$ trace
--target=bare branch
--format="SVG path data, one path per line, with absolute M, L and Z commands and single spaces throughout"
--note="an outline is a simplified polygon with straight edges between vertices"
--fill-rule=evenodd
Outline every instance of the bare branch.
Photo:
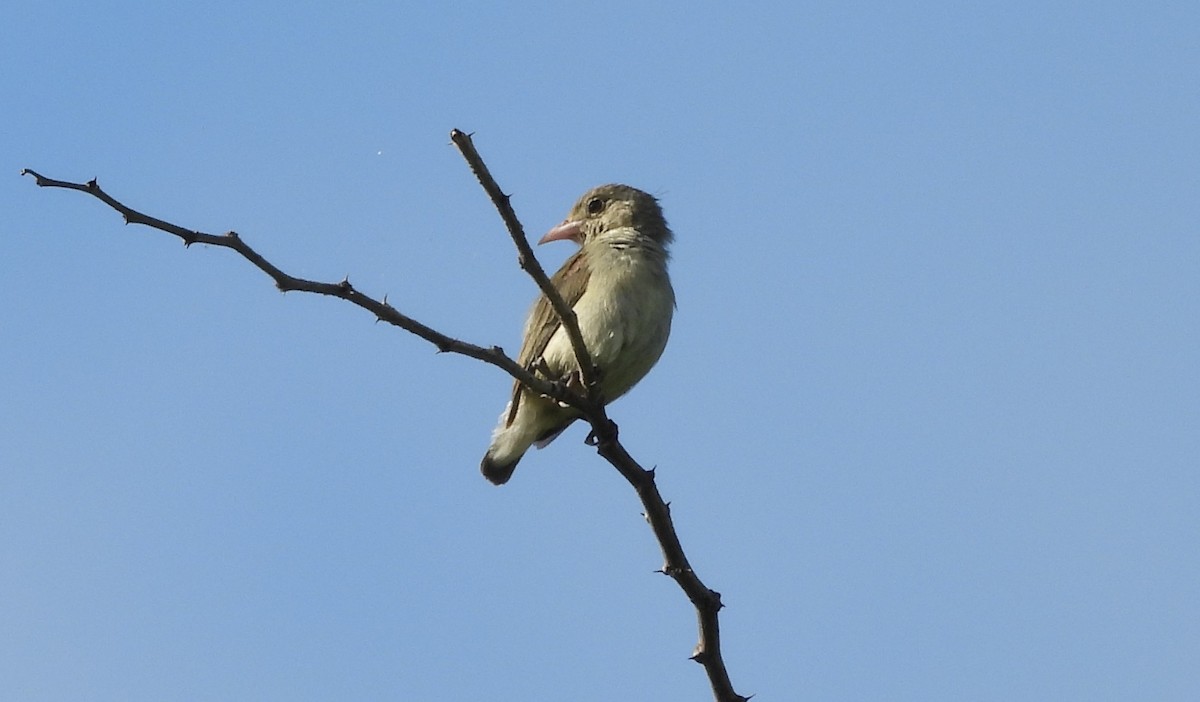
M 518 262 L 521 268 L 527 272 L 546 296 L 561 321 L 571 343 L 581 374 L 581 379 L 592 401 L 598 403 L 598 370 L 594 365 L 582 337 L 575 312 L 565 301 L 553 285 L 533 253 L 522 226 L 511 205 L 511 198 L 501 190 L 475 148 L 470 134 L 454 128 L 450 135 L 451 140 L 460 151 L 499 213 L 518 251 Z
M 671 518 L 669 508 L 657 489 L 654 471 L 643 469 L 618 440 L 618 427 L 607 417 L 603 401 L 598 395 L 598 373 L 585 346 L 574 313 L 551 284 L 532 251 L 510 203 L 488 171 L 467 133 L 454 129 L 450 135 L 495 205 L 519 251 L 519 262 L 552 303 L 570 337 L 588 394 L 585 398 L 561 383 L 546 381 L 518 364 L 498 347 L 482 347 L 449 337 L 399 312 L 385 300 L 378 301 L 356 290 L 347 279 L 335 284 L 308 280 L 286 274 L 259 254 L 232 231 L 217 235 L 191 230 L 138 212 L 109 196 L 94 179 L 84 184 L 47 178 L 27 168 L 21 174 L 34 176 L 37 186 L 77 190 L 92 195 L 120 213 L 129 224 L 141 224 L 180 237 L 187 246 L 198 243 L 232 249 L 272 278 L 280 291 L 301 291 L 338 297 L 374 313 L 376 318 L 415 334 L 443 351 L 467 356 L 498 367 L 529 388 L 579 409 L 591 426 L 588 442 L 635 488 L 665 559 L 661 572 L 673 578 L 697 610 L 700 639 L 691 657 L 704 667 L 717 702 L 747 702 L 748 698 L 734 692 L 720 649 L 718 613 L 722 606 L 720 594 L 704 585 L 692 569 L 683 550 Z
M 664 557 L 664 565 L 660 571 L 675 580 L 696 609 L 699 629 L 699 640 L 690 658 L 704 666 L 717 702 L 746 702 L 749 698 L 737 694 L 733 688 L 721 652 L 718 613 L 723 606 L 720 593 L 708 588 L 693 570 L 684 552 L 674 526 L 669 507 L 658 491 L 654 471 L 642 468 L 615 438 L 597 441 L 597 450 L 635 489 L 644 509 L 644 514 L 654 533 Z
M 273 279 L 278 289 L 284 292 L 297 291 L 333 296 L 348 301 L 373 313 L 377 319 L 401 328 L 433 344 L 440 351 L 467 356 L 496 366 L 535 391 L 571 405 L 579 404 L 580 398 L 560 385 L 538 377 L 518 364 L 498 346 L 484 347 L 459 340 L 441 333 L 401 313 L 388 302 L 377 300 L 358 291 L 347 279 L 337 283 L 320 282 L 295 277 L 285 273 L 264 258 L 233 231 L 218 235 L 192 230 L 146 215 L 123 204 L 102 190 L 95 179 L 83 184 L 47 178 L 30 169 L 24 169 L 20 174 L 34 176 L 37 186 L 75 190 L 92 195 L 120 213 L 128 224 L 140 224 L 180 237 L 187 247 L 197 243 L 232 249 Z

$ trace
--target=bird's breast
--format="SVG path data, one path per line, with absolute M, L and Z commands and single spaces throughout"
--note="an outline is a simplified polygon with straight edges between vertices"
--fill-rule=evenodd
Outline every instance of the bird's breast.
M 574 307 L 582 334 L 595 363 L 603 370 L 602 389 L 606 399 L 613 400 L 626 392 L 645 375 L 661 356 L 669 337 L 674 307 L 674 296 L 663 260 L 629 251 L 612 250 L 593 262 L 588 287 Z M 556 361 L 566 363 L 563 367 L 574 368 L 573 353 L 565 334 L 560 329 L 547 348 L 546 359 L 554 367 Z

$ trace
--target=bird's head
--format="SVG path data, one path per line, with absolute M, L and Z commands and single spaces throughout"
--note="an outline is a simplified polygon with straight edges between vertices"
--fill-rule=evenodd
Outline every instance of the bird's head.
M 636 236 L 646 238 L 665 248 L 673 238 L 657 200 L 649 194 L 626 185 L 608 184 L 591 189 L 576 202 L 565 221 L 553 228 L 539 240 L 539 244 L 560 240 L 571 240 L 581 245 L 600 238 L 606 234 L 620 230 L 634 230 Z

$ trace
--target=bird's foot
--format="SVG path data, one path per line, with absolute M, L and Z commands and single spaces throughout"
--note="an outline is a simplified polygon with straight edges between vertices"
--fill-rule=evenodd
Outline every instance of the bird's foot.
M 572 393 L 586 396 L 586 390 L 581 379 L 581 375 L 578 370 L 574 370 L 562 378 L 554 382 L 556 389 L 560 390 L 562 394 Z M 560 407 L 566 408 L 571 406 L 567 403 L 560 401 L 558 403 Z
M 581 394 L 585 393 L 586 389 L 583 383 L 581 373 L 577 370 L 573 370 L 564 378 L 563 382 L 568 389 Z
M 531 372 L 538 373 L 548 378 L 552 377 L 552 373 L 544 357 L 539 357 L 537 360 L 530 364 L 529 368 Z

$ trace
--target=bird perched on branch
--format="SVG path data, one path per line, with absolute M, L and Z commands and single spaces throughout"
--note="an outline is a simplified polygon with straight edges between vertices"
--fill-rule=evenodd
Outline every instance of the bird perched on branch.
M 600 395 L 605 403 L 615 400 L 639 382 L 660 358 L 669 336 L 675 301 L 667 270 L 668 247 L 673 237 L 655 197 L 627 185 L 611 184 L 591 189 L 576 202 L 565 221 L 550 230 L 538 243 L 562 240 L 574 241 L 581 246 L 552 277 L 550 282 L 574 311 L 585 345 L 600 373 Z M 579 416 L 577 411 L 523 387 L 518 380 L 481 464 L 481 472 L 492 484 L 505 484 L 529 446 L 545 447 Z M 527 320 L 518 363 L 542 377 L 558 382 L 579 369 L 571 342 L 548 298 L 543 293 L 536 301 Z

